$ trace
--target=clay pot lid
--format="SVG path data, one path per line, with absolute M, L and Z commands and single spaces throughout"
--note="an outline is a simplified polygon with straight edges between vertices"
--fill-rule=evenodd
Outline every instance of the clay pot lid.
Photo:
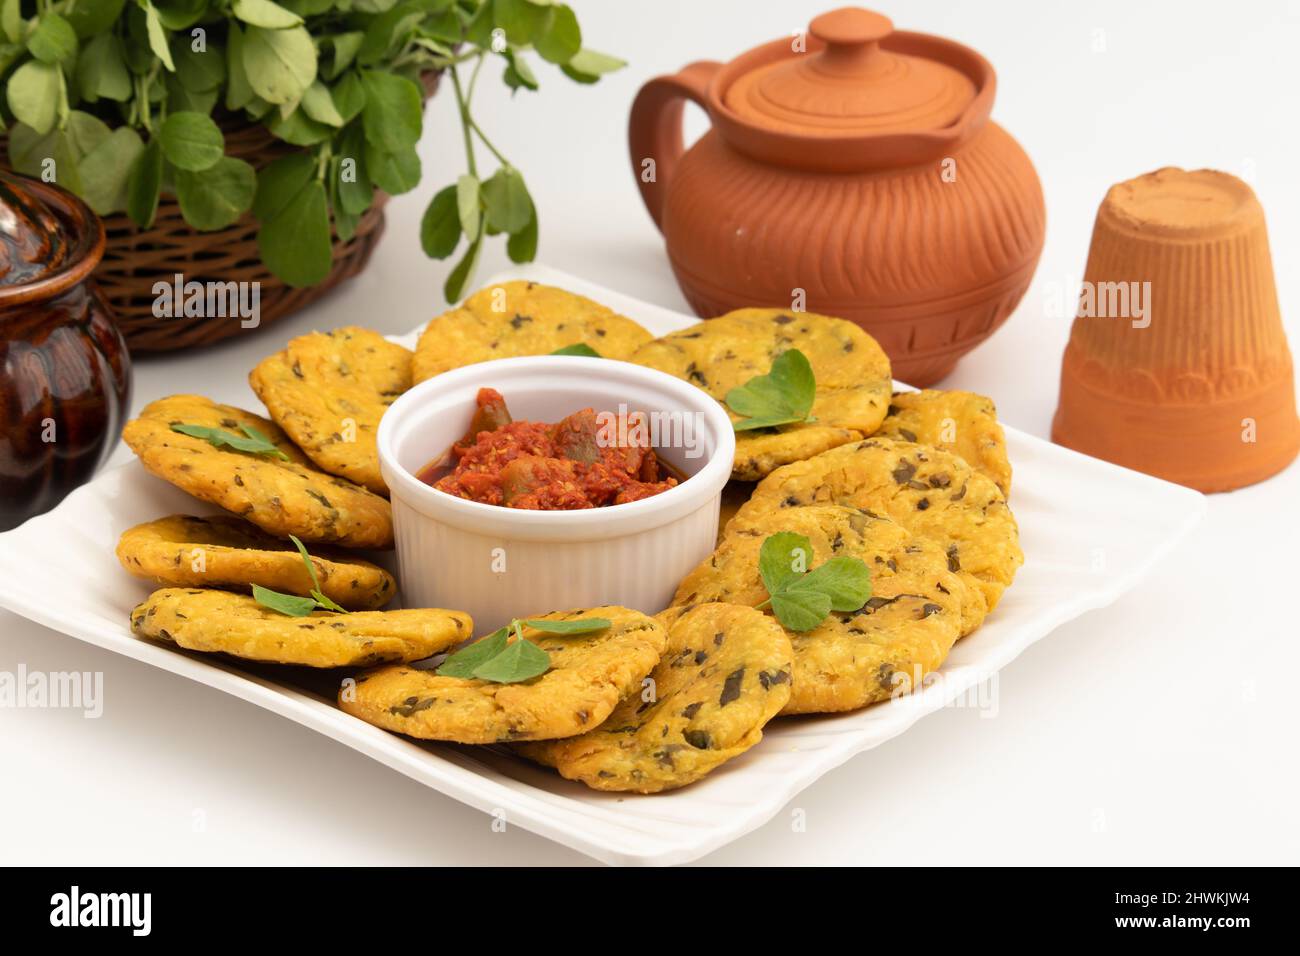
M 59 187 L 0 169 L 0 305 L 30 301 L 53 295 L 83 280 L 101 260 L 104 244 L 103 225 L 82 201 Z
M 1102 204 L 1101 214 L 1111 226 L 1132 233 L 1187 239 L 1200 239 L 1223 235 L 1250 224 L 1263 215 L 1261 208 L 1250 186 L 1231 174 L 1209 169 L 1185 170 L 1175 167 L 1166 167 L 1111 186 Z
M 760 161 L 784 167 L 819 172 L 855 172 L 915 166 L 949 157 L 983 129 L 989 118 L 996 93 L 996 75 L 991 64 L 974 49 L 941 37 L 895 29 L 886 17 L 858 8 L 844 8 L 816 17 L 806 40 L 777 39 L 757 47 L 724 64 L 701 63 L 708 78 L 694 96 L 707 108 L 714 128 L 731 147 Z
M 860 8 L 846 7 L 823 14 L 811 20 L 809 31 L 815 42 L 809 51 L 757 67 L 733 80 L 723 100 L 738 118 L 760 127 L 811 136 L 902 133 L 942 129 L 958 122 L 977 95 L 976 85 L 967 74 L 935 58 L 888 49 L 886 41 L 895 33 L 892 22 L 883 15 Z

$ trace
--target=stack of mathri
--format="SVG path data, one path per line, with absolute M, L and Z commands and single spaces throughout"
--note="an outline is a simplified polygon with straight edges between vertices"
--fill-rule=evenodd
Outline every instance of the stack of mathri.
M 118 554 L 126 570 L 164 586 L 131 613 L 139 635 L 256 660 L 324 667 L 386 666 L 341 677 L 340 707 L 364 720 L 411 736 L 473 744 L 509 743 L 520 753 L 598 789 L 652 792 L 689 784 L 760 741 L 764 725 L 778 715 L 850 710 L 915 689 L 990 612 L 1022 561 L 1015 522 L 1005 502 L 1010 480 L 1004 440 L 990 400 L 964 392 L 893 393 L 888 361 L 872 338 L 850 322 L 799 312 L 749 308 L 655 339 L 635 322 L 581 296 L 534 283 L 512 282 L 482 290 L 426 327 L 414 354 L 362 328 L 302 336 L 257 366 L 249 378 L 273 420 L 194 396 L 175 396 L 149 404 L 123 435 L 149 471 L 230 514 L 213 517 L 176 515 L 133 528 L 122 536 Z M 682 377 L 722 401 L 790 349 L 805 355 L 817 382 L 809 420 L 741 432 L 718 550 L 684 579 L 670 609 L 602 607 L 541 613 L 489 638 L 505 645 L 527 640 L 549 656 L 547 670 L 525 681 L 501 682 L 468 677 L 432 656 L 467 643 L 474 626 L 465 613 L 439 609 L 378 610 L 395 595 L 392 576 L 347 550 L 391 548 L 393 526 L 373 440 L 381 414 L 413 381 L 489 358 L 548 353 L 576 343 Z M 810 542 L 809 569 L 838 556 L 860 559 L 871 571 L 870 597 L 858 608 L 833 612 L 807 631 L 786 628 L 773 612 L 758 564 L 763 542 L 781 531 L 802 535 Z M 283 608 L 262 589 L 303 602 Z M 458 652 L 472 656 L 484 637 Z

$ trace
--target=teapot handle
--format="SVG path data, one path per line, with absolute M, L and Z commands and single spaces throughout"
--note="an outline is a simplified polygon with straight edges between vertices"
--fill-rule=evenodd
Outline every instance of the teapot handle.
M 698 61 L 688 65 L 674 75 L 655 78 L 641 88 L 632 105 L 629 123 L 629 145 L 632 169 L 646 207 L 657 226 L 662 230 L 662 216 L 666 191 L 676 165 L 684 151 L 682 124 L 684 101 L 688 99 L 707 109 L 708 86 L 722 64 L 715 61 Z

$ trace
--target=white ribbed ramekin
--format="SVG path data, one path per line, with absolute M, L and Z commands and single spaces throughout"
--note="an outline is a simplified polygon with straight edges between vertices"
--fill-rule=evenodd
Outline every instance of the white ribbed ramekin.
M 387 409 L 377 434 L 381 471 L 391 493 L 402 601 L 405 607 L 439 607 L 462 610 L 473 616 L 476 634 L 486 634 L 516 617 L 535 616 L 549 611 L 614 604 L 654 613 L 667 606 L 680 580 L 713 550 L 717 533 L 721 493 L 731 471 L 736 439 L 725 408 L 700 389 L 658 371 L 610 359 L 566 356 L 533 356 L 490 361 L 450 371 L 416 385 Z M 416 479 L 416 471 L 448 450 L 466 432 L 480 387 L 500 390 L 514 419 L 553 422 L 586 407 L 604 411 L 671 413 L 692 418 L 701 454 L 688 459 L 685 448 L 656 443 L 663 458 L 691 477 L 669 491 L 632 503 L 586 510 L 532 511 L 483 504 L 448 495 Z

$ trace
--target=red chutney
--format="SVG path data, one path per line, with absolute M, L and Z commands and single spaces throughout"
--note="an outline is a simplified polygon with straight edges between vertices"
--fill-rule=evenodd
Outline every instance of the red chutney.
M 528 510 L 575 510 L 625 503 L 660 494 L 679 483 L 658 459 L 643 428 L 633 428 L 636 414 L 601 419 L 588 407 L 554 424 L 511 420 L 503 398 L 495 389 L 482 388 L 477 395 L 477 408 L 467 434 L 451 450 L 453 465 L 443 460 L 424 467 L 417 477 L 441 491 L 478 502 Z

